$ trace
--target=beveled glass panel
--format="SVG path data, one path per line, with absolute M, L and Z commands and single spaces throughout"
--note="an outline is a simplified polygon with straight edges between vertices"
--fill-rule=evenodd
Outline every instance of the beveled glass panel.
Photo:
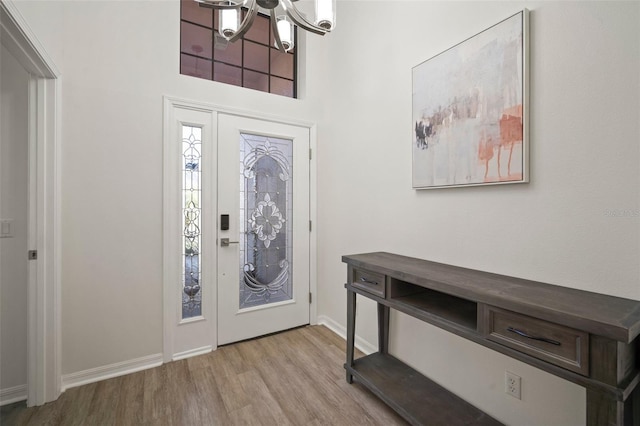
M 293 81 L 271 76 L 271 81 L 270 92 L 276 94 L 290 97 L 294 97 L 294 88 Z
M 212 58 L 212 36 L 211 38 L 212 30 L 204 28 L 183 21 L 181 24 L 181 52 L 188 53 L 210 59 Z
M 270 18 L 264 16 L 258 15 L 255 19 L 251 27 L 243 37 L 247 40 L 251 40 L 265 45 L 269 45 L 270 27 Z
M 268 92 L 269 90 L 269 76 L 266 74 L 245 70 L 243 80 L 243 87 L 245 87 L 263 91 Z
M 294 58 L 293 54 L 287 53 L 283 53 L 276 49 L 271 48 L 271 74 L 281 77 L 293 80 L 294 76 Z
M 182 240 L 183 244 L 182 319 L 198 316 L 202 314 L 201 308 L 202 294 L 200 283 L 201 273 L 199 260 L 201 243 L 201 145 L 202 129 L 198 127 L 182 126 L 182 195 L 183 229 Z
M 181 74 L 186 75 L 208 79 L 210 80 L 212 77 L 212 64 L 210 60 L 206 59 L 189 56 L 190 55 L 181 54 Z
M 238 40 L 231 43 L 226 43 L 226 47 L 221 46 L 221 48 L 214 49 L 214 60 L 223 62 L 234 65 L 241 66 L 242 64 L 242 40 Z
M 293 177 L 292 172 L 293 156 L 292 141 L 242 133 L 240 137 L 240 217 L 240 309 L 280 302 L 292 299 L 292 252 L 293 216 L 292 191 Z
M 270 48 L 267 46 L 259 44 L 249 41 L 245 41 L 244 46 L 244 66 L 249 69 L 269 73 L 269 52 Z
M 192 0 L 181 0 L 181 19 L 185 20 L 205 26 L 211 28 L 213 23 L 212 18 L 212 9 L 208 8 L 200 7 L 196 1 Z
M 242 86 L 242 69 L 238 67 L 224 64 L 218 62 L 214 62 L 214 80 L 216 81 L 234 85 L 238 86 Z

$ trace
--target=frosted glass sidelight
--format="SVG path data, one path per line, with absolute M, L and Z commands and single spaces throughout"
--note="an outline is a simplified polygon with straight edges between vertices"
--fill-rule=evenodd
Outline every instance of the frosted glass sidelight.
M 240 309 L 280 302 L 292 299 L 292 230 L 293 150 L 292 141 L 288 140 L 249 134 L 240 134 L 240 141 L 240 238 Z
M 182 261 L 183 265 L 182 300 L 182 319 L 201 316 L 202 290 L 200 286 L 200 264 L 199 260 L 201 243 L 201 149 L 202 128 L 182 125 L 182 200 L 183 222 L 183 252 Z

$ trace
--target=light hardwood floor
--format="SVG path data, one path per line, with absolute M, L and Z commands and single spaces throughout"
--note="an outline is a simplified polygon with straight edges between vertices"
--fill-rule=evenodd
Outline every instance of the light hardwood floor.
M 223 347 L 209 354 L 169 363 L 156 368 L 67 390 L 58 400 L 40 407 L 26 408 L 21 404 L 3 407 L 0 417 L 0 425 L 87 425 L 91 426 L 126 425 L 389 425 L 406 425 L 404 421 L 366 389 L 357 383 L 350 385 L 345 382 L 345 341 L 323 326 L 309 326 Z

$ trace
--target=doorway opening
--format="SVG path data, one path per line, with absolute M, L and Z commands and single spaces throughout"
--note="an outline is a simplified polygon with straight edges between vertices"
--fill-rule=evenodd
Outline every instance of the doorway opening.
M 28 323 L 27 332 L 28 347 L 27 360 L 27 402 L 29 406 L 40 405 L 58 398 L 61 386 L 60 345 L 60 242 L 59 238 L 60 220 L 59 196 L 60 192 L 59 164 L 60 148 L 59 144 L 60 120 L 59 110 L 60 88 L 59 71 L 26 23 L 13 2 L 3 0 L 0 4 L 0 39 L 4 47 L 30 75 L 28 87 L 28 127 L 29 163 L 28 252 L 23 256 L 29 256 L 27 308 Z

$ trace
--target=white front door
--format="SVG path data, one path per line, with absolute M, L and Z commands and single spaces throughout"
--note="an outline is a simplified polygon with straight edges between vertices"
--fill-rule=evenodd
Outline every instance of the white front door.
M 310 137 L 309 128 L 231 115 L 220 114 L 218 118 L 218 244 L 217 250 L 218 306 L 218 345 L 225 344 L 295 327 L 309 323 L 310 236 L 309 159 Z

